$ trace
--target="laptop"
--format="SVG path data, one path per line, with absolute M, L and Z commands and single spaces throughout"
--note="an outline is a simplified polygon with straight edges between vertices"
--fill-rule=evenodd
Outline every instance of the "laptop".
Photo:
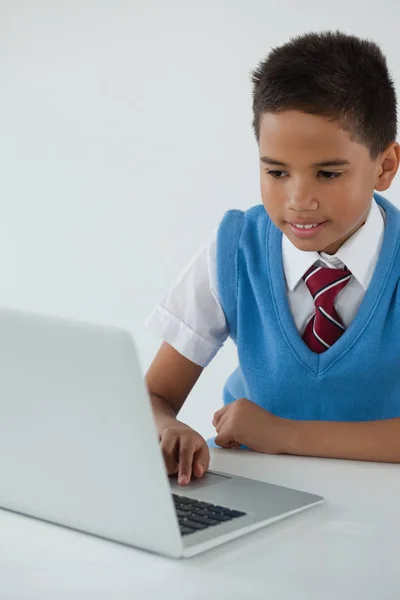
M 118 328 L 5 309 L 0 309 L 0 507 L 39 519 L 174 558 L 189 557 L 316 505 L 324 499 L 320 496 L 211 470 L 202 478 L 182 487 L 166 473 L 150 402 L 133 340 L 129 332 Z

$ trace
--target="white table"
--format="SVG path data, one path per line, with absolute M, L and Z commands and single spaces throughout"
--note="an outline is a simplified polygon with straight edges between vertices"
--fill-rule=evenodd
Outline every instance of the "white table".
M 396 600 L 400 598 L 400 466 L 279 456 L 275 457 L 237 451 L 215 450 L 212 454 L 212 468 L 298 488 L 324 495 L 328 499 L 326 503 L 189 560 L 174 561 L 73 531 L 0 510 L 0 596 L 2 600 L 116 600 L 135 599 L 139 600 L 173 598 L 177 600 L 212 599 L 335 600 Z

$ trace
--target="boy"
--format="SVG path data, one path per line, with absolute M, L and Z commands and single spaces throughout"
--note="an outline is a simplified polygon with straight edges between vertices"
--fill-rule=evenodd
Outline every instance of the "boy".
M 168 474 L 178 474 L 178 482 L 185 486 L 192 476 L 201 477 L 209 465 L 209 450 L 204 438 L 175 418 L 196 381 L 229 334 L 238 347 L 239 367 L 229 378 L 224 389 L 224 407 L 214 414 L 215 444 L 222 448 L 246 447 L 259 452 L 394 462 L 400 461 L 400 212 L 377 192 L 388 190 L 399 166 L 395 90 L 382 53 L 375 43 L 337 32 L 301 35 L 271 52 L 253 73 L 253 125 L 259 148 L 262 204 L 245 212 L 228 210 L 208 248 L 199 254 L 149 319 L 165 339 L 146 376 Z

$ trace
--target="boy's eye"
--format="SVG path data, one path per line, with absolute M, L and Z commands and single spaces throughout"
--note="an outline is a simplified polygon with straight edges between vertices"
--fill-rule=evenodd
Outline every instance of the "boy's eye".
M 287 175 L 287 172 L 274 170 L 270 170 L 266 172 L 273 177 L 279 179 L 279 178 L 283 178 L 282 175 L 282 174 Z
M 340 177 L 341 173 L 339 172 L 322 171 L 318 172 L 326 179 L 336 179 L 336 178 Z

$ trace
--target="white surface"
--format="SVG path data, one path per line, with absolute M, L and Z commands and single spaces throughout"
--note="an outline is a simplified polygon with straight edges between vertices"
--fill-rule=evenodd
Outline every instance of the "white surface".
M 239 451 L 213 450 L 212 455 L 212 468 L 323 494 L 328 500 L 322 505 L 186 561 L 174 561 L 0 510 L 0 570 L 1 596 L 6 600 L 88 600 L 173 598 L 177 600 L 212 598 L 294 600 L 336 600 L 340 598 L 354 600 L 393 600 L 399 596 L 400 578 L 399 559 L 400 520 L 398 516 L 398 502 L 400 495 L 400 466 L 292 457 L 274 457 Z
M 149 313 L 229 208 L 246 208 L 260 201 L 257 147 L 251 127 L 251 85 L 249 74 L 271 49 L 299 33 L 333 28 L 373 38 L 381 44 L 400 91 L 400 55 L 398 48 L 400 2 L 385 0 L 367 6 L 364 0 L 338 0 L 331 8 L 319 0 L 204 0 L 201 4 L 184 0 L 34 0 L 0 0 L 0 165 L 0 305 L 117 325 L 131 329 L 140 349 L 142 364 L 147 367 L 160 342 L 143 325 Z M 222 403 L 222 385 L 237 363 L 233 345 L 227 344 L 202 376 L 181 415 L 205 435 L 213 436 L 212 414 Z M 400 207 L 400 178 L 386 195 Z
M 228 336 L 227 322 L 219 300 L 216 273 L 216 236 L 214 235 L 208 245 L 198 253 L 149 317 L 147 324 L 178 351 L 190 360 L 204 367 L 208 365 Z M 314 301 L 302 277 L 314 263 L 325 267 L 341 269 L 345 266 L 351 271 L 352 276 L 348 284 L 336 297 L 335 306 L 347 328 L 353 320 L 368 288 L 376 266 L 383 240 L 386 216 L 384 211 L 374 200 L 365 224 L 333 255 L 315 252 L 304 252 L 297 249 L 286 236 L 282 235 L 282 256 L 290 309 L 298 330 L 302 335 L 311 317 L 315 314 Z

